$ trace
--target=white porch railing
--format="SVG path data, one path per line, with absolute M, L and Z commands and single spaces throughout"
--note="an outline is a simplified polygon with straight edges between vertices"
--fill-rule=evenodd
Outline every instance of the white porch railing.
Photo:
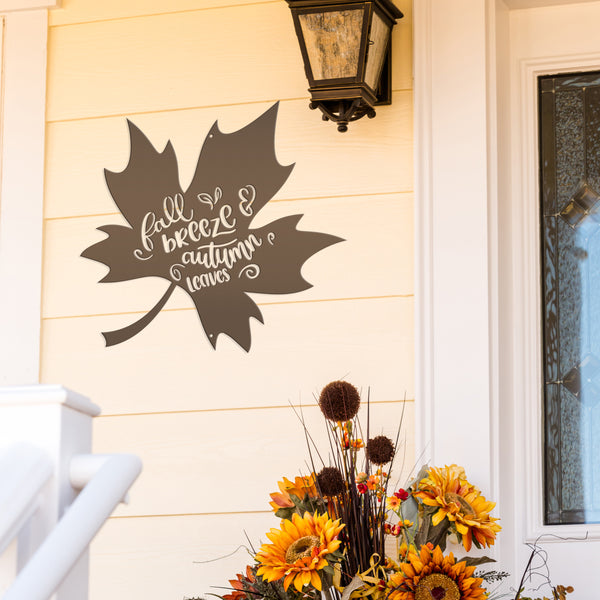
M 141 461 L 134 455 L 93 455 L 88 453 L 91 445 L 91 420 L 100 410 L 86 399 L 58 386 L 33 386 L 0 389 L 0 594 L 3 600 L 47 600 L 52 596 L 54 600 L 85 600 L 88 596 L 87 548 L 90 542 L 119 503 L 125 500 L 127 492 L 141 471 Z
M 4 552 L 12 541 L 38 508 L 40 494 L 53 473 L 52 463 L 44 451 L 29 444 L 21 442 L 9 446 L 0 457 L 0 555 Z
M 92 476 L 66 513 L 18 575 L 15 581 L 4 596 L 2 600 L 48 600 L 81 557 L 96 534 L 124 496 L 141 471 L 141 461 L 137 456 L 121 454 L 123 455 L 78 455 L 71 460 L 71 482 L 75 485 L 87 480 L 90 473 L 97 470 Z

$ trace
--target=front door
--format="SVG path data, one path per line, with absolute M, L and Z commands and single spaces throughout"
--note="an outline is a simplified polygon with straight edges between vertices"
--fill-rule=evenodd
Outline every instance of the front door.
M 525 324 L 534 340 L 529 351 L 515 346 L 516 360 L 530 366 L 521 377 L 535 384 L 514 387 L 523 391 L 538 388 L 535 396 L 526 395 L 514 404 L 516 416 L 523 415 L 527 425 L 521 431 L 525 439 L 515 442 L 516 459 L 528 462 L 524 484 L 531 492 L 515 498 L 515 514 L 523 533 L 516 536 L 515 543 L 534 542 L 547 554 L 538 557 L 539 575 L 528 588 L 541 584 L 546 568 L 541 562 L 545 556 L 552 584 L 573 585 L 578 600 L 597 599 L 600 576 L 593 564 L 598 563 L 600 551 L 600 386 L 596 380 L 600 369 L 600 284 L 599 221 L 594 218 L 600 207 L 600 57 L 600 37 L 597 33 L 600 20 L 600 2 L 564 4 L 509 11 L 511 123 L 513 136 L 510 174 L 513 181 L 512 209 L 530 217 L 524 227 L 513 214 L 511 229 L 536 240 L 537 249 L 528 257 L 513 251 L 512 268 L 529 276 L 516 283 L 513 304 L 523 301 Z M 519 261 L 533 262 L 523 268 Z

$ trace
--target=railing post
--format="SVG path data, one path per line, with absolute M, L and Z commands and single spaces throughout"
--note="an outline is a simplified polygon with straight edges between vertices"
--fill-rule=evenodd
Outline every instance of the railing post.
M 25 442 L 41 449 L 49 458 L 53 466 L 53 473 L 40 495 L 39 508 L 22 530 L 16 540 L 0 557 L 0 596 L 60 519 L 77 494 L 70 481 L 70 463 L 73 455 L 91 453 L 92 418 L 100 413 L 100 409 L 86 398 L 58 385 L 37 385 L 0 388 L 0 450 L 17 442 Z M 54 595 L 55 600 L 87 600 L 88 560 L 87 551 Z

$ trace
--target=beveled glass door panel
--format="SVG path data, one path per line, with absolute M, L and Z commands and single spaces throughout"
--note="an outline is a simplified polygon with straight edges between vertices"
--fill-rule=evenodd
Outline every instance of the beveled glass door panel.
M 542 263 L 544 341 L 545 523 L 550 524 L 583 523 L 600 523 L 600 73 L 588 73 L 539 78 Z

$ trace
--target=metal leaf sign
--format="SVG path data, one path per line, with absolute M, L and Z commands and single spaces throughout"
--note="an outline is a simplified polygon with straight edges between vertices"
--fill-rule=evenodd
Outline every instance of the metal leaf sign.
M 251 344 L 250 317 L 264 322 L 260 310 L 247 293 L 285 294 L 298 292 L 312 287 L 301 275 L 302 264 L 318 251 L 343 240 L 332 235 L 298 230 L 297 225 L 302 215 L 287 216 L 255 229 L 250 228 L 254 218 L 286 181 L 295 165 L 281 166 L 275 157 L 274 138 L 278 104 L 236 133 L 225 134 L 214 124 L 204 142 L 193 179 L 188 189 L 183 191 L 179 182 L 177 161 L 171 142 L 159 153 L 140 130 L 128 120 L 131 145 L 129 164 L 121 173 L 105 171 L 106 181 L 113 199 L 130 226 L 106 225 L 98 229 L 109 236 L 86 249 L 81 256 L 106 264 L 110 269 L 101 282 L 119 282 L 145 277 L 161 277 L 169 283 L 164 295 L 142 319 L 120 330 L 103 333 L 107 346 L 124 342 L 144 329 L 161 310 L 177 286 L 185 290 L 191 297 L 205 332 L 214 349 L 220 333 L 226 334 L 248 352 Z

